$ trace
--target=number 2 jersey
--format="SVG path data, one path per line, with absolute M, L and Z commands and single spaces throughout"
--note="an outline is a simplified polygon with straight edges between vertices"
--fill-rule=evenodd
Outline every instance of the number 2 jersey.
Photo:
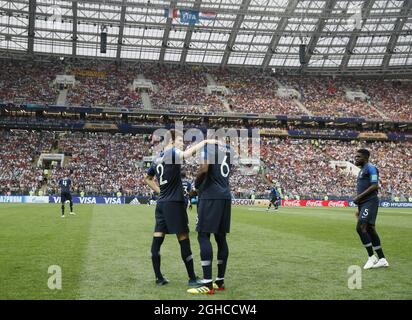
M 156 176 L 160 189 L 160 193 L 157 202 L 165 202 L 169 201 L 180 202 L 185 202 L 184 193 L 181 177 L 181 151 L 174 147 L 161 152 L 159 156 L 153 161 L 147 172 L 148 176 Z
M 216 144 L 212 145 L 207 144 L 204 149 L 202 156 L 204 160 L 208 162 L 208 170 L 204 180 L 199 187 L 199 199 L 231 199 L 231 195 L 229 183 L 229 177 L 234 157 L 233 149 L 228 145 L 220 145 Z

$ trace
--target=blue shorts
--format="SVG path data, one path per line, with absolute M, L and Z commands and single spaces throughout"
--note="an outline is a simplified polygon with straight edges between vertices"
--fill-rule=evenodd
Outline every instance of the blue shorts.
M 161 232 L 167 234 L 172 234 L 189 233 L 188 219 L 185 202 L 179 202 L 169 201 L 167 202 L 157 202 L 155 213 L 155 218 L 156 222 L 154 232 Z
M 230 233 L 231 209 L 231 200 L 227 199 L 199 199 L 198 206 L 198 212 L 196 224 L 196 232 L 213 233 Z
M 358 205 L 359 215 L 359 221 L 362 223 L 367 223 L 371 225 L 375 225 L 376 220 L 378 211 L 379 204 L 379 200 L 380 199 L 376 198 L 367 201 Z
M 270 200 L 271 203 L 274 204 L 277 202 L 278 202 L 279 198 L 280 197 L 274 196 L 272 196 Z

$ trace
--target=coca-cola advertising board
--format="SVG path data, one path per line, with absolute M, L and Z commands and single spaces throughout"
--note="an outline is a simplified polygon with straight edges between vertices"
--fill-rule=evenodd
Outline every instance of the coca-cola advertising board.
M 346 200 L 282 200 L 282 206 L 289 207 L 348 207 L 348 201 Z

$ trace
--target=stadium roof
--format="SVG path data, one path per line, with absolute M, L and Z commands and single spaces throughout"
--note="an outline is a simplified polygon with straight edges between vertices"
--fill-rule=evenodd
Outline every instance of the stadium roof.
M 267 68 L 294 68 L 309 72 L 313 70 L 346 72 L 352 70 L 360 73 L 373 69 L 389 72 L 395 70 L 412 71 L 412 0 L 371 0 L 359 1 L 337 0 L 175 0 L 79 0 L 75 1 L 55 0 L 0 0 L 0 50 L 2 55 L 23 53 L 68 56 L 85 56 L 156 61 L 174 63 L 205 64 L 242 66 L 246 65 Z M 107 30 L 107 53 L 100 53 L 100 33 Z M 300 44 L 306 44 L 305 57 L 306 63 L 301 67 L 299 53 Z

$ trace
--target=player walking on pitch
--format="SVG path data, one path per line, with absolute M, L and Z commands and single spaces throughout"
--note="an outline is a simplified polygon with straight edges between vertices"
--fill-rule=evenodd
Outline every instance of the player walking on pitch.
M 69 175 L 59 181 L 59 186 L 61 190 L 61 217 L 64 218 L 65 216 L 64 212 L 65 210 L 65 202 L 69 200 L 70 206 L 70 214 L 72 215 L 76 215 L 73 211 L 73 204 L 71 192 L 71 188 L 72 182 L 70 178 L 71 173 L 72 175 L 72 170 L 69 170 Z
M 269 205 L 266 211 L 270 211 L 269 210 L 273 204 L 275 211 L 277 211 L 279 206 L 279 193 L 275 184 L 273 188 L 271 191 L 270 196 Z
M 355 157 L 355 165 L 361 168 L 357 180 L 357 196 L 353 199 L 354 203 L 358 205 L 358 211 L 355 213 L 358 220 L 356 229 L 360 237 L 362 243 L 366 249 L 369 257 L 363 269 L 366 269 L 384 267 L 388 267 L 389 265 L 384 255 L 379 237 L 375 227 L 375 223 L 377 216 L 379 203 L 378 194 L 379 185 L 378 187 L 379 171 L 375 166 L 369 163 L 370 152 L 365 149 L 359 149 Z M 378 255 L 377 259 L 373 251 Z

